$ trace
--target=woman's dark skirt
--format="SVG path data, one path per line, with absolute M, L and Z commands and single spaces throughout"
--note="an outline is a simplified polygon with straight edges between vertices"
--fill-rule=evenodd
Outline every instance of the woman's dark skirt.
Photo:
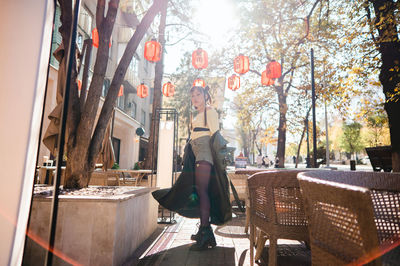
M 190 144 L 188 143 L 185 148 L 184 158 L 183 159 L 184 163 L 182 171 L 175 183 L 171 188 L 163 189 L 152 192 L 154 198 L 158 201 L 160 205 L 169 210 L 176 212 L 184 217 L 193 218 L 200 218 L 200 213 L 199 202 L 195 186 L 195 158 Z M 209 188 L 210 204 L 210 222 L 213 224 L 220 225 L 225 223 L 231 219 L 232 213 L 229 197 L 229 193 L 228 180 L 226 174 L 222 175 L 218 175 L 216 172 L 215 166 L 213 166 L 211 172 L 211 176 Z

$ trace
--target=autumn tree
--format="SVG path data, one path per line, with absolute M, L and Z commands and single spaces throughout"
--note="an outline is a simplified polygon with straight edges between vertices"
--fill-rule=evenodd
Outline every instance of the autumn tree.
M 386 114 L 385 114 L 379 113 L 381 114 L 370 115 L 372 116 L 367 117 L 367 127 L 368 131 L 365 137 L 368 144 L 373 147 L 384 145 L 387 145 L 389 140 L 388 127 L 388 120 Z
M 309 51 L 312 46 L 324 52 L 324 56 L 319 58 L 319 71 L 315 77 L 321 82 L 322 77 L 322 63 L 330 54 L 330 40 L 335 38 L 331 33 L 337 26 L 328 20 L 331 10 L 327 2 L 316 0 L 310 1 L 270 1 L 252 2 L 244 1 L 240 2 L 242 10 L 242 27 L 237 31 L 240 41 L 240 52 L 250 56 L 251 64 L 251 75 L 259 82 L 260 76 L 267 63 L 274 59 L 282 65 L 282 76 L 275 80 L 274 84 L 265 89 L 274 93 L 278 111 L 278 132 L 277 155 L 279 159 L 279 167 L 284 167 L 286 135 L 288 127 L 288 102 L 294 102 L 302 87 L 310 83 L 309 76 Z M 319 93 L 329 89 L 321 86 L 322 82 L 317 83 L 317 89 Z
M 362 126 L 360 123 L 356 122 L 351 122 L 353 123 L 344 123 L 343 126 L 343 134 L 341 138 L 341 145 L 344 151 L 348 153 L 352 156 L 353 154 L 358 152 L 362 150 L 364 147 L 361 137 L 361 130 Z
M 273 136 L 276 130 L 272 129 L 273 132 L 268 132 L 268 136 L 265 136 L 265 131 L 267 127 L 269 119 L 268 115 L 271 115 L 270 109 L 274 108 L 274 103 L 272 100 L 272 95 L 267 95 L 264 90 L 264 88 L 255 83 L 247 82 L 245 87 L 241 88 L 231 105 L 231 109 L 236 112 L 237 118 L 237 131 L 244 131 L 240 134 L 248 138 L 247 142 L 242 139 L 242 147 L 245 147 L 245 153 L 248 149 L 250 154 L 245 154 L 245 156 L 252 155 L 254 162 L 256 148 L 258 155 L 262 150 L 262 144 L 270 140 Z
M 70 89 L 67 126 L 67 160 L 65 187 L 70 188 L 79 188 L 88 186 L 91 174 L 94 168 L 101 149 L 106 129 L 112 116 L 113 109 L 117 99 L 119 90 L 128 67 L 139 44 L 157 14 L 163 6 L 167 4 L 167 0 L 154 0 L 153 4 L 147 11 L 140 22 L 137 26 L 133 35 L 129 41 L 117 67 L 100 113 L 98 120 L 96 122 L 96 117 L 99 107 L 101 93 L 107 67 L 109 51 L 109 44 L 111 35 L 119 8 L 120 0 L 110 0 L 106 8 L 106 0 L 98 0 L 96 11 L 96 26 L 98 30 L 99 40 L 99 46 L 97 50 L 92 79 L 88 87 L 88 91 L 84 93 L 78 94 L 76 79 L 77 75 L 77 66 L 70 77 L 72 86 Z M 66 51 L 68 48 L 73 15 L 72 1 L 62 0 L 58 0 L 61 8 L 61 21 L 62 25 L 59 30 L 62 37 L 62 43 Z M 66 66 L 66 60 L 62 58 L 59 73 L 58 86 L 62 86 L 65 80 Z M 86 90 L 84 81 L 82 91 Z
M 400 113 L 399 90 L 400 77 L 399 73 L 400 69 L 400 53 L 399 30 L 399 23 L 398 16 L 400 4 L 398 1 L 388 0 L 348 1 L 329 1 L 335 3 L 341 3 L 343 12 L 350 20 L 350 25 L 343 27 L 342 44 L 349 52 L 347 58 L 347 64 L 354 66 L 357 70 L 357 75 L 361 84 L 370 82 L 376 77 L 384 95 L 384 108 L 388 117 L 392 150 L 392 157 L 393 171 L 396 172 L 400 171 L 400 140 L 398 137 L 400 134 L 400 118 L 398 114 Z

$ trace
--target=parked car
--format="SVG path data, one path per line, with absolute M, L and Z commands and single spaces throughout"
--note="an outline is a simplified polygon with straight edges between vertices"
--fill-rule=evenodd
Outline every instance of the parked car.
M 239 156 L 235 158 L 235 168 L 246 168 L 247 166 L 247 157 L 241 156 Z
M 361 163 L 366 165 L 371 163 L 370 162 L 370 161 L 368 156 L 366 156 L 360 159 Z

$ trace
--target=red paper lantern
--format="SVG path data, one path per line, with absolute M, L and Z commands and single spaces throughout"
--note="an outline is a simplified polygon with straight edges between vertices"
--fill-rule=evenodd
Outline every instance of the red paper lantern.
M 152 62 L 156 62 L 160 60 L 161 58 L 161 44 L 154 39 L 152 39 L 152 40 L 145 43 L 144 50 L 144 55 L 145 59 Z
M 268 63 L 266 67 L 267 75 L 268 78 L 273 79 L 280 78 L 282 74 L 281 73 L 281 65 L 277 61 L 273 60 L 269 63 Z
M 82 84 L 81 80 L 78 79 L 77 81 L 77 85 L 79 92 L 81 90 Z
M 243 54 L 239 54 L 234 60 L 234 71 L 239 74 L 244 74 L 248 72 L 249 70 L 249 60 L 248 56 L 244 56 Z
M 142 98 L 144 98 L 148 96 L 148 88 L 145 84 L 144 86 L 144 83 L 140 83 L 142 84 L 138 86 L 137 89 L 137 95 Z
M 99 47 L 99 37 L 97 28 L 94 28 L 92 31 L 92 45 L 97 48 Z M 110 37 L 109 47 L 111 48 L 112 42 L 112 37 Z
M 120 88 L 118 95 L 118 97 L 125 95 L 124 94 L 124 85 L 121 85 Z
M 205 85 L 205 81 L 201 79 L 196 79 L 195 81 L 194 79 L 193 86 L 194 87 L 203 87 L 204 89 Z
M 172 82 L 168 82 L 164 84 L 162 88 L 162 93 L 167 97 L 173 96 L 175 91 L 175 86 L 170 83 Z
M 192 64 L 194 68 L 199 69 L 203 69 L 207 68 L 208 64 L 208 55 L 206 51 L 200 48 L 199 48 L 193 52 L 192 55 Z
M 261 81 L 262 85 L 266 86 L 270 86 L 274 84 L 274 79 L 269 78 L 268 75 L 268 70 L 266 70 L 262 72 Z
M 228 78 L 228 88 L 232 90 L 233 91 L 234 91 L 240 88 L 240 77 L 234 74 Z

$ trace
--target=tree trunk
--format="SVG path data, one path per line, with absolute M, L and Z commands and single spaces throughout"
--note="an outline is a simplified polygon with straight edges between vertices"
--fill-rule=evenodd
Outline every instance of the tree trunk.
M 147 152 L 145 160 L 145 169 L 150 169 L 154 166 L 152 164 L 156 163 L 157 157 L 158 146 L 158 142 L 159 122 L 156 116 L 156 110 L 161 107 L 162 94 L 161 94 L 163 74 L 163 66 L 165 51 L 165 35 L 166 15 L 167 11 L 168 1 L 165 1 L 161 9 L 161 13 L 159 29 L 159 41 L 162 47 L 162 53 L 160 61 L 157 62 L 155 68 L 155 74 L 153 95 L 152 112 L 152 117 L 150 127 L 150 133 Z
M 93 133 L 96 116 L 98 109 L 103 83 L 108 61 L 109 47 L 109 42 L 115 21 L 118 9 L 119 0 L 110 0 L 106 16 L 104 16 L 105 4 L 105 0 L 99 0 L 97 5 L 96 22 L 99 33 L 99 42 L 93 76 L 85 103 L 79 118 L 69 125 L 70 134 L 68 141 L 68 161 L 67 165 L 65 187 L 68 188 L 79 188 L 88 186 L 90 179 L 91 173 L 94 169 L 101 147 L 106 129 L 112 113 L 118 94 L 119 88 L 122 83 L 128 67 L 139 44 L 149 27 L 155 16 L 160 10 L 161 3 L 167 0 L 155 0 L 153 4 L 147 12 L 138 26 L 134 34 L 128 43 L 123 55 L 117 67 L 95 128 Z M 80 108 L 80 99 L 71 98 L 76 105 Z M 69 116 L 74 120 L 74 115 Z M 73 107 L 70 111 L 74 111 Z
M 382 60 L 381 70 L 379 76 L 380 81 L 383 87 L 383 91 L 386 97 L 385 108 L 388 116 L 392 150 L 392 162 L 393 172 L 400 172 L 400 115 L 400 94 L 395 91 L 400 82 L 399 70 L 400 64 L 400 43 L 398 37 L 396 14 L 398 12 L 397 3 L 390 1 L 376 0 L 374 1 L 370 1 L 373 5 L 376 17 L 375 22 L 375 27 L 378 31 L 379 35 L 377 39 L 377 43 Z
M 306 119 L 305 117 L 304 124 L 305 122 L 304 126 L 300 140 L 298 147 L 296 161 L 295 168 L 297 168 L 299 159 L 300 152 L 301 146 L 306 130 L 307 126 L 306 124 L 308 121 L 309 114 L 311 110 L 311 106 L 310 106 L 306 114 Z
M 298 166 L 300 151 L 302 142 L 305 134 L 306 128 L 306 126 L 304 126 L 301 136 L 298 147 L 297 152 L 296 161 L 295 168 L 299 167 Z
M 278 93 L 279 111 L 279 118 L 278 135 L 277 152 L 277 156 L 279 160 L 279 164 L 275 167 L 279 168 L 283 168 L 284 167 L 285 159 L 285 154 L 286 132 L 286 125 L 287 119 L 286 121 L 287 105 L 286 100 L 287 96 L 285 94 L 283 90 L 283 86 L 278 86 L 280 87 L 276 87 L 277 95 Z

